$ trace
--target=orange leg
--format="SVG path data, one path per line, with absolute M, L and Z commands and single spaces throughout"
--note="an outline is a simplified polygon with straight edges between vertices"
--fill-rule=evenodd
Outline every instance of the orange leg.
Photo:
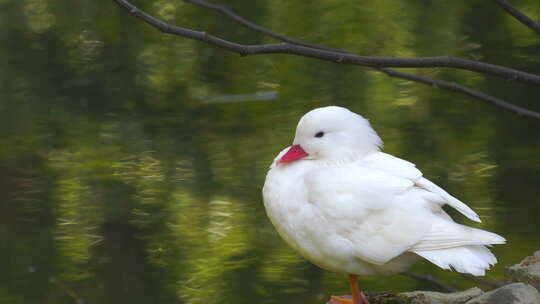
M 357 275 L 348 275 L 352 296 L 331 296 L 330 301 L 326 304 L 369 304 L 365 296 L 359 289 L 357 283 Z

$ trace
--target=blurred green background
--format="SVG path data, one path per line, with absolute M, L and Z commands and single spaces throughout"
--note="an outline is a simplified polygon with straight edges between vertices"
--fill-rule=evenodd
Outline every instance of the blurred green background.
M 136 19 L 111 0 L 76 1 L 54 0 L 0 0 L 0 303 L 323 303 L 328 295 L 348 293 L 345 277 L 320 269 L 299 257 L 280 239 L 266 217 L 260 195 L 267 168 L 274 156 L 292 141 L 297 120 L 311 108 L 333 104 L 345 106 L 369 118 L 385 142 L 385 151 L 416 163 L 426 176 L 472 206 L 484 221 L 477 226 L 506 236 L 509 244 L 493 248 L 500 262 L 486 277 L 492 281 L 503 280 L 504 269 L 539 248 L 540 122 L 520 117 L 462 95 L 388 77 L 368 69 L 285 55 L 240 56 L 185 38 L 163 34 Z M 489 1 L 398 1 L 321 0 L 312 2 L 276 0 L 258 1 L 236 0 L 222 2 L 251 21 L 300 39 L 372 56 L 423 56 L 448 55 L 485 61 L 540 73 L 540 38 Z M 275 42 L 210 11 L 175 0 L 135 1 L 138 6 L 167 21 L 246 44 Z M 414 70 L 420 75 L 457 82 L 539 111 L 540 88 L 474 73 L 445 69 Z M 361 286 L 371 292 L 438 288 L 430 284 L 400 275 L 387 278 L 361 278 Z M 475 284 L 454 272 L 440 270 L 425 261 L 417 263 L 412 271 L 433 274 L 456 287 L 465 288 Z M 540 1 L 524 0 L 512 2 L 532 17 L 540 20 Z M 456 221 L 472 224 L 461 215 L 452 213 Z

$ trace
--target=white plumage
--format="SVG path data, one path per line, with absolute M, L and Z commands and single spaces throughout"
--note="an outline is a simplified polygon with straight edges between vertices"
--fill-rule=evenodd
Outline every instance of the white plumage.
M 382 141 L 366 119 L 344 108 L 332 106 L 313 110 L 302 117 L 297 127 L 293 146 L 283 150 L 273 162 L 267 176 L 263 191 L 264 201 L 268 216 L 284 240 L 309 260 L 323 268 L 343 273 L 361 275 L 390 274 L 403 271 L 421 256 L 439 267 L 482 276 L 488 268 L 497 262 L 495 257 L 485 246 L 505 243 L 505 239 L 497 234 L 455 223 L 441 207 L 446 204 L 454 208 L 471 220 L 480 222 L 478 215 L 469 207 L 424 177 L 414 164 L 380 151 Z

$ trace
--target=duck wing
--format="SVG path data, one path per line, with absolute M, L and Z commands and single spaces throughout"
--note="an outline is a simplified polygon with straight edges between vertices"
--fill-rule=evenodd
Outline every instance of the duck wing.
M 430 201 L 441 206 L 446 204 L 454 208 L 468 218 L 476 222 L 481 222 L 481 221 L 477 214 L 467 205 L 448 193 L 443 189 L 423 176 L 421 171 L 416 168 L 415 164 L 383 152 L 378 152 L 368 156 L 361 161 L 361 165 L 366 167 L 380 170 L 388 173 L 397 176 L 407 179 L 414 183 L 418 187 L 423 189 L 433 194 Z
M 361 166 L 356 164 L 346 166 L 321 168 L 313 171 L 305 178 L 308 201 L 315 211 L 320 222 L 314 224 L 324 227 L 326 236 L 343 243 L 343 250 L 352 250 L 352 254 L 358 258 L 373 264 L 382 265 L 406 251 L 421 241 L 430 230 L 432 213 L 427 204 L 426 193 L 429 197 L 429 192 L 419 188 L 410 180 L 406 178 L 389 174 L 381 170 Z

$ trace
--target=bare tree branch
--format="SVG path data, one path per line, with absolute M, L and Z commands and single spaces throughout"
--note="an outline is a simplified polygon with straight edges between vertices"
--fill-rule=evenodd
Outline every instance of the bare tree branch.
M 250 21 L 249 21 L 235 13 L 231 10 L 221 5 L 218 5 L 198 0 L 184 0 L 184 2 L 193 4 L 202 7 L 211 9 L 216 11 L 220 13 L 253 30 L 257 31 L 281 41 L 287 42 L 293 44 L 317 49 L 330 51 L 342 53 L 351 53 L 348 51 L 314 44 L 280 34 L 258 25 Z
M 379 71 L 383 72 L 389 76 L 404 79 L 421 83 L 428 85 L 453 91 L 470 96 L 500 107 L 506 110 L 525 117 L 540 119 L 540 113 L 529 110 L 512 104 L 497 98 L 455 83 L 432 79 L 403 72 L 399 72 L 389 68 L 383 68 L 366 65 Z M 140 10 L 125 0 L 114 0 L 118 3 L 129 10 L 133 14 L 166 33 L 172 33 L 190 38 L 204 41 L 222 47 L 226 45 L 226 49 L 236 52 L 242 55 L 247 55 L 241 50 L 254 46 L 245 46 L 231 42 L 204 33 L 170 25 Z M 214 10 L 253 30 L 257 31 L 274 38 L 288 43 L 313 49 L 337 53 L 338 57 L 337 62 L 343 62 L 343 55 L 347 55 L 359 57 L 346 50 L 327 47 L 292 38 L 279 33 L 274 32 L 249 21 L 238 15 L 231 10 L 223 6 L 209 3 L 201 0 L 184 0 L 185 2 Z M 289 46 L 289 44 L 276 44 L 281 45 Z M 265 46 L 277 46 L 275 44 Z
M 414 279 L 427 281 L 432 283 L 438 286 L 444 290 L 448 292 L 454 292 L 458 291 L 458 289 L 448 284 L 437 278 L 432 275 L 428 275 L 416 273 L 414 272 L 406 271 L 402 273 L 402 274 L 412 278 Z
M 540 35 L 540 23 L 537 22 L 527 16 L 520 11 L 513 7 L 508 1 L 504 0 L 495 0 L 496 3 L 510 14 L 516 19 L 520 22 L 528 27 Z
M 540 119 L 540 113 L 529 110 L 512 104 L 497 98 L 469 88 L 453 83 L 444 81 L 436 80 L 407 73 L 399 72 L 389 68 L 381 68 L 376 70 L 381 71 L 390 76 L 417 82 L 435 87 L 442 88 L 461 93 L 481 100 L 503 108 L 522 116 Z M 289 37 L 272 31 L 251 22 L 238 15 L 233 11 L 223 6 L 219 5 L 211 4 L 201 0 L 184 0 L 184 2 L 215 10 L 224 15 L 251 29 L 265 34 L 276 39 L 298 45 L 319 49 L 324 49 L 342 53 L 350 53 L 349 51 L 340 49 L 329 48 Z
M 435 87 L 444 88 L 470 96 L 503 108 L 518 115 L 531 118 L 540 119 L 540 113 L 536 112 L 520 107 L 497 98 L 455 83 L 427 78 L 407 73 L 405 73 L 386 68 L 382 68 L 381 71 L 391 76 L 414 81 Z
M 344 63 L 364 66 L 376 68 L 393 67 L 410 68 L 421 68 L 442 67 L 453 68 L 472 71 L 489 74 L 501 77 L 540 85 L 540 75 L 537 75 L 502 66 L 465 59 L 445 56 L 410 58 L 373 57 L 342 53 L 318 49 L 287 43 L 256 45 L 245 45 L 232 42 L 216 37 L 205 32 L 196 31 L 169 24 L 158 19 L 137 8 L 126 0 L 114 0 L 119 4 L 129 10 L 132 14 L 165 33 L 177 35 L 205 42 L 213 45 L 239 54 L 243 56 L 262 54 L 291 54 L 340 63 Z

